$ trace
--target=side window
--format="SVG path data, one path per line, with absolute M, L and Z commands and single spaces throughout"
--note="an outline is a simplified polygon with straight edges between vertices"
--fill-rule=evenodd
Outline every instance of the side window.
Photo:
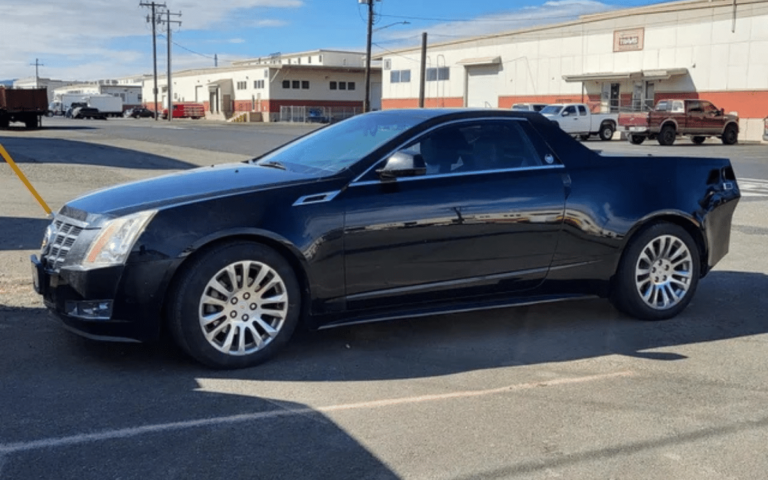
M 563 112 L 568 114 L 568 116 L 574 116 L 576 113 L 576 107 L 572 105 L 567 107 L 566 107 Z
M 703 102 L 705 101 L 701 102 L 700 101 L 701 108 L 703 112 L 708 113 L 713 113 L 718 111 L 718 110 L 714 105 L 709 102 Z
M 483 121 L 445 127 L 428 134 L 406 148 L 421 154 L 427 165 L 427 175 L 499 170 L 529 167 L 542 165 L 541 159 L 528 135 L 522 128 L 519 121 Z
M 578 106 L 579 114 L 581 116 L 585 116 L 587 115 L 587 111 L 585 106 L 581 105 Z
M 702 111 L 701 106 L 699 101 L 688 101 L 687 104 L 688 112 L 700 112 Z
M 673 101 L 671 111 L 673 113 L 684 113 L 684 102 L 682 101 Z

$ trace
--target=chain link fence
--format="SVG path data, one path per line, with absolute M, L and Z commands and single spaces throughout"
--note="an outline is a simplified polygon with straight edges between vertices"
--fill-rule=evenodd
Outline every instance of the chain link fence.
M 304 123 L 334 123 L 349 118 L 362 112 L 362 107 L 325 107 L 303 106 L 280 106 L 279 122 Z

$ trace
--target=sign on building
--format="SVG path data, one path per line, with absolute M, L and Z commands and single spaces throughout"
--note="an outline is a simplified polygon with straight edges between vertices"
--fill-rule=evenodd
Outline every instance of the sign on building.
M 643 50 L 644 42 L 644 28 L 633 28 L 635 29 L 620 30 L 614 31 L 614 41 L 613 50 L 614 52 L 635 51 Z

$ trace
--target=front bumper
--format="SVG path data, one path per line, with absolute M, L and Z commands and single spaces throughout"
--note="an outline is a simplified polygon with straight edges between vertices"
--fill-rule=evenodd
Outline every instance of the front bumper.
M 37 292 L 42 295 L 46 306 L 70 330 L 84 337 L 99 340 L 130 342 L 142 342 L 158 339 L 162 318 L 162 307 L 166 283 L 162 262 L 149 262 L 135 265 L 119 266 L 88 270 L 80 270 L 64 267 L 59 272 L 48 270 L 34 254 L 31 258 L 33 283 Z

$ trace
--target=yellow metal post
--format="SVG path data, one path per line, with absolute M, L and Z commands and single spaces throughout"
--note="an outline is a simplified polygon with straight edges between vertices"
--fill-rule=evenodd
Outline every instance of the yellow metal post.
M 7 162 L 38 202 L 47 214 L 51 215 L 51 210 L 29 181 L 10 156 L 1 143 L 0 145 L 0 156 Z

